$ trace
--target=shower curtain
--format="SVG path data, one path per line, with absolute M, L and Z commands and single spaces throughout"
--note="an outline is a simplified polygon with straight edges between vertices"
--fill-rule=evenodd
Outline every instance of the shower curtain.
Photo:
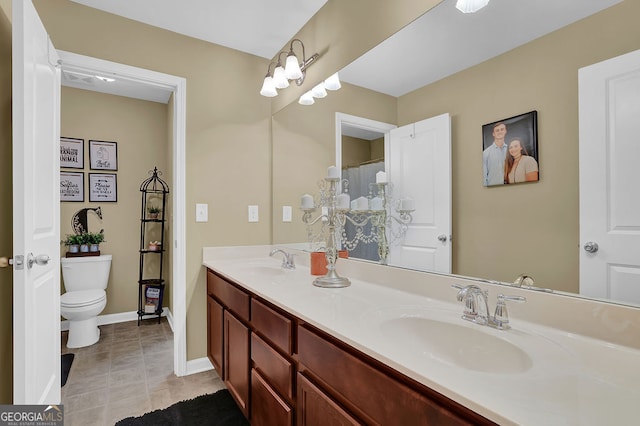
M 376 191 L 375 187 L 370 187 L 370 183 L 376 183 L 376 174 L 380 171 L 384 171 L 384 161 L 381 161 L 373 163 L 360 165 L 359 167 L 350 167 L 343 169 L 342 174 L 343 179 L 349 180 L 348 190 L 351 200 L 355 200 L 361 196 L 368 197 L 371 190 L 376 196 Z M 367 243 L 360 242 L 354 249 L 348 252 L 350 257 L 375 261 L 379 261 L 377 242 Z M 347 238 L 351 239 L 355 234 L 355 227 L 348 220 L 345 226 Z M 372 225 L 368 224 L 364 228 L 365 233 L 370 234 Z

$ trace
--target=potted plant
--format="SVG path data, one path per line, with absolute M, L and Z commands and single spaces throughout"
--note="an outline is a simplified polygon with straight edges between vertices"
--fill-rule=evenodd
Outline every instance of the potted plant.
M 85 232 L 79 235 L 77 235 L 80 246 L 80 251 L 81 253 L 85 253 L 89 252 L 89 234 Z
M 89 245 L 89 251 L 91 252 L 95 252 L 99 251 L 99 244 L 104 241 L 104 234 L 102 231 L 98 233 L 87 233 L 87 238 Z
M 81 240 L 80 235 L 76 234 L 67 234 L 62 242 L 62 243 L 68 247 L 68 251 L 71 253 L 78 253 L 79 251 Z
M 153 205 L 149 207 L 148 208 L 149 218 L 152 219 L 156 219 L 158 218 L 161 211 L 162 210 L 158 207 Z

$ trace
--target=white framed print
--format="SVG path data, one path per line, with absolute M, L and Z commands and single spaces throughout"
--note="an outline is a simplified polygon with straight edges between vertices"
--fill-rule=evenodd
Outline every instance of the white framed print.
M 84 172 L 70 172 L 60 171 L 60 202 L 84 202 Z
M 109 173 L 89 173 L 89 202 L 117 202 L 117 175 Z
M 118 169 L 117 162 L 117 142 L 90 140 L 89 143 L 90 165 L 90 169 L 95 170 L 111 170 L 115 171 Z
M 60 140 L 60 168 L 67 168 L 84 169 L 84 139 L 61 137 Z

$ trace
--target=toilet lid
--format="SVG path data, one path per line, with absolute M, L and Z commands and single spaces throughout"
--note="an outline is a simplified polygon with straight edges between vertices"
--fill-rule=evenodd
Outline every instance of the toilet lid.
M 90 305 L 98 303 L 102 301 L 106 298 L 106 294 L 104 290 L 95 289 L 93 290 L 88 290 L 67 292 L 60 296 L 61 306 L 68 307 L 81 307 Z

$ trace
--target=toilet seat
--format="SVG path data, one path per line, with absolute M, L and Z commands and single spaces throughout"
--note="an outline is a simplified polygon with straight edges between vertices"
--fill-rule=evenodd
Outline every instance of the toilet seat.
M 60 298 L 61 308 L 80 308 L 100 303 L 106 299 L 106 293 L 104 290 L 95 289 L 91 290 L 73 291 L 64 293 Z

